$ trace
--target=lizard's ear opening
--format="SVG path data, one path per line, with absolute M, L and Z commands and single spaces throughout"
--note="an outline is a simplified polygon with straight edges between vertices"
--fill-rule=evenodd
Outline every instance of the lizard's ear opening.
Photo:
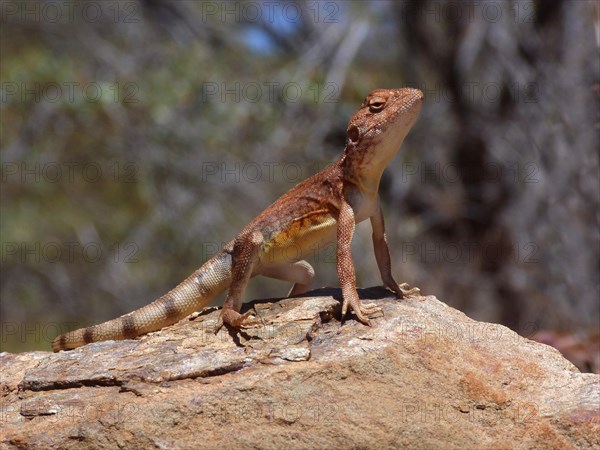
M 358 127 L 354 125 L 352 125 L 348 128 L 347 133 L 347 135 L 351 142 L 355 143 L 358 141 L 360 134 Z

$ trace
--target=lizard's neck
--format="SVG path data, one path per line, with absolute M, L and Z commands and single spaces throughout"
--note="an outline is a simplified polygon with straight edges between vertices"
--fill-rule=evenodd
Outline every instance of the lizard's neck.
M 362 192 L 370 196 L 376 196 L 378 192 L 381 178 L 387 164 L 371 164 L 363 159 L 359 160 L 351 155 L 344 153 L 340 159 L 340 163 L 344 180 L 353 184 Z

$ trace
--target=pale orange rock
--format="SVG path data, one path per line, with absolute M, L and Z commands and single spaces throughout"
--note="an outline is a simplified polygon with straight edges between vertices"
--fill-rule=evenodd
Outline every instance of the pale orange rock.
M 398 300 L 381 288 L 360 290 L 360 297 L 381 306 L 384 316 L 373 319 L 369 328 L 349 317 L 341 327 L 338 319 L 340 311 L 340 290 L 315 290 L 307 297 L 253 303 L 263 325 L 240 333 L 223 330 L 216 336 L 211 332 L 219 313 L 213 309 L 136 340 L 103 342 L 60 353 L 40 352 L 0 355 L 2 407 L 0 445 L 4 448 L 394 448 L 594 448 L 600 447 L 600 375 L 581 373 L 554 348 L 522 338 L 504 326 L 474 321 L 431 296 Z

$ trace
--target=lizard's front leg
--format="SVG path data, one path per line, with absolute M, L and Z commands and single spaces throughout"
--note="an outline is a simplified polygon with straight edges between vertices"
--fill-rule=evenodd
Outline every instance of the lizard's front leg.
M 391 259 L 385 231 L 384 217 L 380 206 L 377 213 L 370 218 L 373 232 L 372 238 L 373 238 L 374 251 L 377 263 L 384 285 L 390 289 L 396 294 L 398 298 L 403 298 L 407 296 L 416 295 L 420 295 L 420 289 L 416 287 L 412 288 L 406 283 L 399 284 L 394 280 L 391 269 Z
M 252 310 L 242 314 L 239 313 L 242 303 L 242 296 L 256 264 L 258 260 L 258 255 L 264 239 L 262 235 L 259 231 L 255 231 L 239 236 L 235 239 L 232 251 L 232 269 L 231 267 L 232 279 L 231 284 L 218 321 L 215 329 L 215 333 L 219 331 L 223 324 L 227 324 L 234 328 L 238 329 L 245 325 L 254 325 L 256 322 L 252 316 Z
M 342 318 L 343 319 L 347 311 L 349 305 L 355 313 L 358 319 L 366 325 L 371 325 L 368 316 L 381 311 L 379 307 L 374 304 L 369 304 L 361 305 L 356 288 L 356 279 L 354 267 L 351 254 L 351 244 L 355 227 L 355 218 L 353 209 L 344 199 L 341 204 L 337 221 L 337 272 L 343 295 Z

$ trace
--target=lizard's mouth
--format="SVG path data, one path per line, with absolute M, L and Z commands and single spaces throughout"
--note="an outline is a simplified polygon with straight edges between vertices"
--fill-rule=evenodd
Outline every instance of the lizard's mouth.
M 424 100 L 424 95 L 422 91 L 418 89 L 410 88 L 400 89 L 400 94 L 399 96 L 402 100 L 404 104 L 401 110 L 403 112 L 408 112 L 412 110 L 416 107 L 420 108 Z
M 423 101 L 424 99 L 424 95 L 422 91 L 418 89 L 414 88 L 405 88 L 401 89 L 402 92 L 404 97 L 407 97 L 406 100 L 409 101 L 409 98 L 412 97 L 416 100 L 419 101 L 417 100 Z
M 414 112 L 413 123 L 417 118 L 424 100 L 424 95 L 422 91 L 418 89 L 406 88 L 407 91 L 404 95 L 406 99 L 406 112 Z

